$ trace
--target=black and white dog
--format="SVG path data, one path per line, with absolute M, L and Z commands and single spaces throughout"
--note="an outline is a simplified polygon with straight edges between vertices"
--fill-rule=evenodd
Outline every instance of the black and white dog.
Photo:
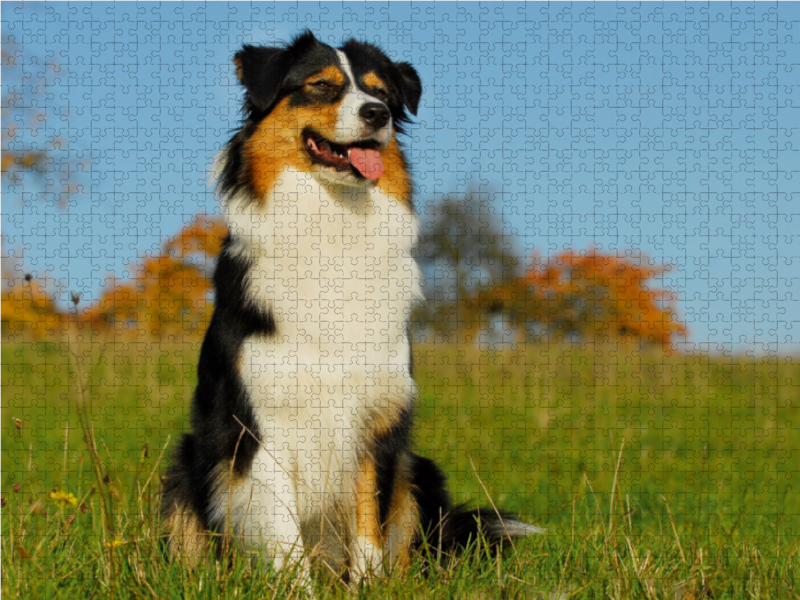
M 244 46 L 234 57 L 238 80 L 245 89 L 244 122 L 217 158 L 216 178 L 229 229 L 215 273 L 215 310 L 201 350 L 198 383 L 191 412 L 192 434 L 183 435 L 165 479 L 163 507 L 172 552 L 194 561 L 205 551 L 210 531 L 231 534 L 243 548 L 267 554 L 277 567 L 318 555 L 351 581 L 406 558 L 423 537 L 447 552 L 480 535 L 494 543 L 540 530 L 493 510 L 462 510 L 452 505 L 442 474 L 432 461 L 412 453 L 409 442 L 415 386 L 412 374 L 409 316 L 413 304 L 421 298 L 420 275 L 412 253 L 419 227 L 412 201 L 412 184 L 397 136 L 417 109 L 423 88 L 416 70 L 406 62 L 393 62 L 376 46 L 351 40 L 338 49 L 323 44 L 307 31 L 285 47 Z

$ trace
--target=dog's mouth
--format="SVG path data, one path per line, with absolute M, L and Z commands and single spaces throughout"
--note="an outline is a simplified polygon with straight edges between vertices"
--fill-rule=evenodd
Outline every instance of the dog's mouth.
M 384 171 L 384 167 L 380 152 L 378 143 L 370 140 L 366 140 L 349 145 L 338 144 L 330 141 L 314 131 L 306 130 L 303 134 L 304 145 L 313 162 L 334 169 L 338 172 L 351 174 L 359 179 L 377 180 Z

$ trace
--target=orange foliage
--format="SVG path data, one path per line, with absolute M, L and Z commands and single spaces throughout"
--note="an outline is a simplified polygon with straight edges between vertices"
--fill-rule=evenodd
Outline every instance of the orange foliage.
M 66 325 L 68 317 L 60 312 L 53 300 L 40 282 L 27 275 L 23 277 L 5 277 L 6 285 L 2 291 L 2 332 L 4 337 L 11 336 L 22 336 L 37 340 L 44 340 L 60 334 Z
M 161 254 L 155 257 L 146 257 L 134 267 L 133 276 L 127 281 L 119 282 L 112 276 L 108 282 L 108 288 L 97 304 L 81 314 L 83 319 L 98 325 L 114 327 L 117 334 L 128 332 L 141 336 L 162 337 L 172 335 L 180 337 L 184 335 L 201 334 L 210 316 L 211 300 L 208 296 L 212 289 L 207 261 L 218 256 L 227 230 L 223 220 L 199 215 L 176 236 L 166 241 Z
M 541 337 L 557 341 L 589 340 L 596 342 L 626 341 L 658 346 L 666 350 L 671 348 L 676 336 L 686 336 L 686 328 L 676 320 L 673 295 L 669 290 L 651 287 L 649 281 L 666 271 L 670 267 L 636 264 L 646 262 L 599 253 L 595 248 L 584 252 L 566 251 L 543 261 L 534 255 L 531 267 L 523 277 L 481 292 L 477 306 L 481 312 L 502 312 L 525 331 L 534 338 Z
M 163 338 L 171 336 L 178 338 L 201 336 L 210 317 L 212 302 L 209 296 L 212 289 L 209 266 L 219 254 L 227 229 L 223 220 L 200 215 L 182 229 L 178 235 L 165 241 L 160 255 L 144 257 L 133 269 L 132 278 L 120 281 L 112 275 L 108 280 L 105 291 L 97 303 L 65 312 L 60 311 L 52 298 L 36 280 L 25 281 L 8 277 L 2 293 L 3 335 L 18 334 L 37 340 L 90 330 L 93 334 L 110 333 L 116 336 Z

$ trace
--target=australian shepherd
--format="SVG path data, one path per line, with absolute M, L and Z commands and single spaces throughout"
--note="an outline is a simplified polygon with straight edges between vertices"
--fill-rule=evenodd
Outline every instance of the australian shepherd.
M 165 479 L 162 509 L 172 553 L 194 562 L 204 553 L 212 532 L 231 537 L 240 548 L 266 555 L 276 568 L 299 561 L 304 572 L 317 556 L 351 582 L 404 560 L 426 539 L 435 551 L 451 552 L 480 537 L 494 544 L 539 530 L 493 509 L 466 510 L 453 506 L 442 473 L 433 462 L 414 453 L 409 445 L 415 390 L 409 322 L 412 306 L 422 298 L 419 271 L 412 254 L 419 227 L 412 199 L 413 186 L 398 136 L 417 110 L 423 88 L 416 70 L 407 62 L 392 62 L 376 45 L 350 40 L 339 48 L 328 47 L 307 31 L 282 48 L 245 45 L 232 60 L 244 91 L 243 122 L 216 159 L 215 178 L 229 229 L 214 275 L 215 309 L 200 352 L 197 387 L 191 409 L 192 433 L 182 436 Z

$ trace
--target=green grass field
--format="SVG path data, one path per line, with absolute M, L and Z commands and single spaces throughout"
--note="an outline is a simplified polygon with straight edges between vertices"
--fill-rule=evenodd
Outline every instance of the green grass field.
M 419 396 L 415 444 L 418 452 L 436 459 L 448 474 L 457 500 L 489 505 L 491 501 L 547 529 L 547 533 L 521 542 L 500 561 L 478 551 L 424 570 L 423 561 L 415 561 L 408 572 L 372 580 L 354 592 L 363 598 L 799 598 L 800 586 L 800 359 L 667 356 L 607 348 L 597 352 L 539 346 L 508 352 L 480 352 L 477 348 L 420 346 L 415 349 Z M 138 343 L 99 346 L 85 342 L 71 347 L 80 358 L 81 374 L 66 349 L 52 344 L 4 344 L 2 350 L 2 594 L 10 598 L 280 598 L 306 595 L 291 571 L 273 572 L 267 565 L 238 554 L 228 566 L 210 561 L 195 571 L 162 559 L 158 544 L 159 476 L 177 436 L 186 425 L 199 346 Z M 77 415 L 85 396 L 98 458 L 93 462 Z M 317 597 L 343 597 L 349 593 L 336 580 L 321 578 Z M 53 489 L 71 496 L 50 496 Z

